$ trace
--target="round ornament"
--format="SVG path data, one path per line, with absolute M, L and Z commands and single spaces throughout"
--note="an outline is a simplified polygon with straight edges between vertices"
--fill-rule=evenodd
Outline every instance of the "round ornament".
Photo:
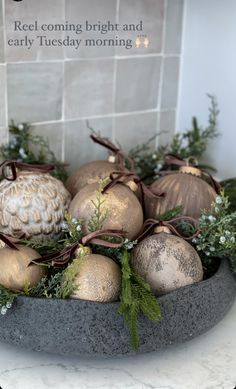
M 41 171 L 29 171 L 23 170 L 16 173 L 15 180 L 10 181 L 5 178 L 0 184 L 0 230 L 2 233 L 17 237 L 23 235 L 27 238 L 35 236 L 41 238 L 46 237 L 55 238 L 59 236 L 61 232 L 61 224 L 64 218 L 65 211 L 68 209 L 70 201 L 70 194 L 65 188 L 62 182 L 53 177 L 49 174 Z
M 36 286 L 39 282 L 47 273 L 47 268 L 35 264 L 29 265 L 31 261 L 40 257 L 40 255 L 33 249 L 29 247 L 21 245 L 16 245 L 18 250 L 14 249 L 8 247 L 0 248 L 0 285 L 11 290 L 20 291 L 24 290 L 25 287 L 31 287 Z
M 153 218 L 157 219 L 162 214 L 178 206 L 181 206 L 181 215 L 188 216 L 198 219 L 200 217 L 202 209 L 209 209 L 217 194 L 213 187 L 201 178 L 201 171 L 196 168 L 188 166 L 182 166 L 179 171 L 164 176 L 156 181 L 151 185 L 151 189 L 154 191 L 164 192 L 164 196 L 156 199 L 148 199 L 146 202 L 146 216 L 149 218 Z
M 108 149 L 112 153 L 107 160 L 99 160 L 93 161 L 83 165 L 70 176 L 66 182 L 66 186 L 69 191 L 73 197 L 83 188 L 87 185 L 95 183 L 102 179 L 103 180 L 110 177 L 111 173 L 115 171 L 126 171 L 125 162 L 125 158 L 129 161 L 131 169 L 133 169 L 133 161 L 128 157 L 126 157 L 122 150 L 121 150 L 108 139 L 92 134 L 90 137 L 94 142 Z
M 101 218 L 103 218 L 102 228 L 105 229 L 122 230 L 127 232 L 127 238 L 134 239 L 141 230 L 143 222 L 143 211 L 140 203 L 133 191 L 137 189 L 137 186 L 132 180 L 126 184 L 119 183 L 110 188 L 100 195 L 100 206 L 98 202 L 99 185 L 97 183 L 86 186 L 75 196 L 70 205 L 69 210 L 69 214 L 76 219 L 82 219 L 83 225 L 84 233 L 89 233 L 89 225 L 99 207 L 99 211 Z
M 153 292 L 157 296 L 168 293 L 176 289 L 201 281 L 203 278 L 203 270 L 201 260 L 194 248 L 187 242 L 183 239 L 170 233 L 170 230 L 166 227 L 157 227 L 154 231 L 154 235 L 150 236 L 139 243 L 132 252 L 131 263 L 135 271 L 143 277 L 149 284 Z
M 71 175 L 68 179 L 66 183 L 66 187 L 73 197 L 83 188 L 87 185 L 97 183 L 101 179 L 105 179 L 109 177 L 111 173 L 118 170 L 119 168 L 116 162 L 115 157 L 111 156 L 107 160 L 99 160 L 90 162 L 82 166 Z
M 110 302 L 118 300 L 121 286 L 121 271 L 118 265 L 111 259 L 103 255 L 93 254 L 91 253 L 86 255 L 81 259 L 79 259 L 83 262 L 79 265 L 79 272 L 74 281 L 77 288 L 71 296 L 71 298 L 78 299 L 101 302 Z

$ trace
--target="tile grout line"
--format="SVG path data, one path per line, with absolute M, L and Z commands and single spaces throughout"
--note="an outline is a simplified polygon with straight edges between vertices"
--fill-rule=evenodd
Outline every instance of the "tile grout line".
M 179 125 L 180 115 L 180 101 L 182 88 L 183 70 L 183 62 L 184 45 L 184 41 L 186 29 L 187 11 L 187 5 L 186 0 L 183 0 L 182 20 L 181 42 L 180 55 L 179 72 L 178 87 L 178 91 L 176 107 L 175 126 L 175 132 L 176 132 Z
M 65 52 L 63 47 L 63 58 L 61 62 L 62 62 L 62 110 L 61 114 L 62 130 L 62 135 L 61 154 L 61 159 L 63 163 L 65 160 L 65 139 L 66 135 L 65 130 Z M 65 20 L 66 14 L 66 0 L 63 1 L 64 18 Z
M 7 137 L 6 141 L 9 142 L 8 119 L 8 94 L 7 75 L 7 71 L 6 52 L 6 25 L 5 6 L 5 0 L 3 0 L 2 3 L 2 7 L 3 25 L 3 32 L 4 50 L 4 62 L 5 78 L 4 82 L 5 92 L 5 127 L 7 131 Z
M 115 56 L 94 57 L 76 58 L 53 59 L 38 60 L 18 61 L 8 61 L 7 63 L 11 65 L 20 64 L 31 64 L 38 63 L 36 64 L 47 63 L 55 63 L 64 61 L 65 62 L 75 62 L 105 60 L 113 60 L 114 58 L 119 59 L 128 59 L 149 58 L 162 58 L 164 54 L 165 53 L 157 53 L 155 54 L 143 54 L 124 56 L 117 55 Z M 165 54 L 166 59 L 167 58 L 180 57 L 180 54 Z
M 162 50 L 163 54 L 161 62 L 160 75 L 160 80 L 159 85 L 157 99 L 158 97 L 157 106 L 157 112 L 158 110 L 157 119 L 157 126 L 156 131 L 157 135 L 160 132 L 161 116 L 162 93 L 163 85 L 164 71 L 165 53 L 164 55 L 165 49 L 166 30 L 167 20 L 167 1 L 169 0 L 165 0 L 164 3 L 164 11 L 163 24 L 162 43 Z M 156 148 L 158 147 L 159 143 L 159 136 L 156 136 L 155 143 Z
M 114 70 L 113 79 L 113 83 L 112 110 L 112 141 L 115 142 L 116 134 L 116 118 L 115 114 L 116 110 L 116 95 L 117 75 L 117 63 L 118 65 L 117 56 L 117 47 L 115 47 L 114 58 L 114 67 L 113 72 Z M 116 3 L 116 23 L 119 23 L 119 18 L 120 4 L 120 0 L 117 0 Z
M 88 116 L 79 117 L 67 119 L 65 119 L 64 123 L 86 120 L 90 120 L 108 118 L 112 118 L 112 116 L 118 117 L 131 116 L 139 114 L 146 114 L 158 112 L 156 108 L 154 109 L 149 109 L 138 111 L 131 111 L 119 113 L 114 113 L 100 115 Z M 39 122 L 32 122 L 31 125 L 34 126 L 39 125 L 54 124 L 58 124 L 64 122 L 61 120 L 49 120 L 51 121 Z M 161 110 L 161 112 L 165 112 L 174 111 L 175 109 L 176 108 L 171 108 L 169 109 Z

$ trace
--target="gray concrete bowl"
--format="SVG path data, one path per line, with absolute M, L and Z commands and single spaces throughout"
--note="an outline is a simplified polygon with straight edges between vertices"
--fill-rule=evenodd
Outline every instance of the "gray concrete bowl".
M 0 317 L 0 341 L 9 343 L 33 350 L 65 355 L 82 356 L 109 356 L 128 355 L 133 353 L 130 347 L 128 331 L 122 317 L 117 312 L 119 303 L 96 303 L 79 300 L 73 300 L 39 299 L 27 297 L 18 297 L 14 306 L 6 315 Z M 231 271 L 227 260 L 223 260 L 216 274 L 212 277 L 200 283 L 182 288 L 159 298 L 162 311 L 162 320 L 158 323 L 150 321 L 144 317 L 140 317 L 139 324 L 140 342 L 139 353 L 149 352 L 163 348 L 171 344 L 183 342 L 193 338 L 203 333 L 212 327 L 222 319 L 233 303 L 236 293 L 236 284 L 234 276 Z

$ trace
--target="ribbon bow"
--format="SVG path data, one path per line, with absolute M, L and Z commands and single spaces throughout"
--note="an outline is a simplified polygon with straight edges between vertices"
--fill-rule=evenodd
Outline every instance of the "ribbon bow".
M 134 170 L 134 163 L 133 159 L 128 156 L 120 149 L 113 143 L 108 139 L 107 138 L 103 138 L 97 135 L 93 134 L 89 136 L 94 142 L 100 145 L 101 145 L 111 151 L 117 158 L 117 162 L 119 169 L 124 170 L 125 166 L 125 160 L 127 159 L 130 165 L 130 169 L 133 170 Z
M 19 250 L 15 243 L 19 242 L 20 240 L 16 238 L 14 238 L 8 235 L 6 235 L 2 233 L 0 233 L 0 240 L 5 243 L 8 247 L 14 250 L 20 251 Z
M 145 195 L 150 198 L 159 198 L 164 196 L 164 192 L 160 192 L 160 193 L 156 191 L 155 192 L 146 186 L 142 181 L 135 173 L 131 172 L 112 172 L 110 176 L 111 182 L 108 183 L 103 190 L 102 193 L 105 193 L 119 183 L 127 184 L 129 181 L 133 181 L 136 185 L 137 184 L 141 191 L 141 203 L 144 210 L 145 204 L 145 203 L 144 199 Z
M 15 161 L 17 160 L 7 160 L 0 164 L 1 173 L 4 178 L 9 181 L 15 181 L 17 177 L 17 169 L 28 171 L 37 172 L 47 173 L 53 170 L 57 167 L 63 167 L 67 165 L 65 164 L 42 164 L 44 165 L 36 164 L 31 164 Z M 9 174 L 9 169 L 11 174 L 10 176 Z
M 143 230 L 142 232 L 137 239 L 139 243 L 140 242 L 144 239 L 152 234 L 155 227 L 162 226 L 168 227 L 171 232 L 175 235 L 184 239 L 188 241 L 190 241 L 198 235 L 200 231 L 198 229 L 195 233 L 190 236 L 185 236 L 179 232 L 175 226 L 175 224 L 179 221 L 186 221 L 195 226 L 196 227 L 198 223 L 197 222 L 194 218 L 186 216 L 180 216 L 175 218 L 174 218 L 167 221 L 151 219 L 147 219 L 144 224 L 143 226 Z
M 164 163 L 167 165 L 174 165 L 180 167 L 184 166 L 197 167 L 198 165 L 197 161 L 195 157 L 189 157 L 189 158 L 185 160 L 174 154 L 166 154 L 164 158 Z M 208 180 L 210 184 L 216 192 L 218 195 L 221 191 L 221 187 L 220 183 L 215 180 L 209 172 L 202 168 L 198 167 L 201 172 L 203 177 L 207 180 Z M 175 171 L 168 171 L 163 170 L 160 175 L 171 174 L 175 173 Z M 191 159 L 196 163 L 193 164 L 190 163 Z
M 112 248 L 119 248 L 123 246 L 124 242 L 124 237 L 126 236 L 126 232 L 118 230 L 112 230 L 106 229 L 108 230 L 99 230 L 91 233 L 85 236 L 78 242 L 66 247 L 60 252 L 55 253 L 48 255 L 42 257 L 32 261 L 31 264 L 34 263 L 38 264 L 43 263 L 51 263 L 52 266 L 57 267 L 65 266 L 67 264 L 72 261 L 75 252 L 79 249 L 81 245 L 86 246 L 89 244 L 93 244 L 98 245 L 105 247 Z M 110 242 L 106 240 L 101 238 L 106 236 L 119 239 L 121 241 L 114 243 L 116 242 Z

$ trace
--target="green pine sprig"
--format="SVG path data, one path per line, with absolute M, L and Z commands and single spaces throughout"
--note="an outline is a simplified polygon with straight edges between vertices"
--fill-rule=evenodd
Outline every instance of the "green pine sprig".
M 11 291 L 0 285 L 0 313 L 1 315 L 5 315 L 7 312 L 12 306 L 18 294 L 12 291 Z
M 123 250 L 121 260 L 122 280 L 122 284 L 120 296 L 120 303 L 118 312 L 123 316 L 128 326 L 131 344 L 133 350 L 137 350 L 139 344 L 138 325 L 138 319 L 141 312 L 151 320 L 156 321 L 161 320 L 161 310 L 156 298 L 152 293 L 149 285 L 141 276 L 134 272 L 130 265 L 130 254 L 127 250 Z
M 6 144 L 0 146 L 0 155 L 1 159 L 6 160 L 16 160 L 31 164 L 48 164 L 46 163 L 58 164 L 60 163 L 56 158 L 53 152 L 50 148 L 48 143 L 43 137 L 38 135 L 34 135 L 31 130 L 31 126 L 27 123 L 23 123 L 17 124 L 12 120 L 9 126 L 10 142 Z M 51 174 L 57 178 L 64 182 L 67 179 L 68 175 L 64 167 L 56 167 Z
M 108 213 L 108 209 L 105 208 L 105 198 L 102 192 L 106 185 L 108 181 L 107 179 L 100 179 L 98 183 L 99 186 L 97 191 L 96 192 L 96 200 L 91 200 L 94 208 L 94 213 L 89 222 L 88 227 L 89 231 L 92 232 L 102 229 L 105 221 L 107 219 Z

